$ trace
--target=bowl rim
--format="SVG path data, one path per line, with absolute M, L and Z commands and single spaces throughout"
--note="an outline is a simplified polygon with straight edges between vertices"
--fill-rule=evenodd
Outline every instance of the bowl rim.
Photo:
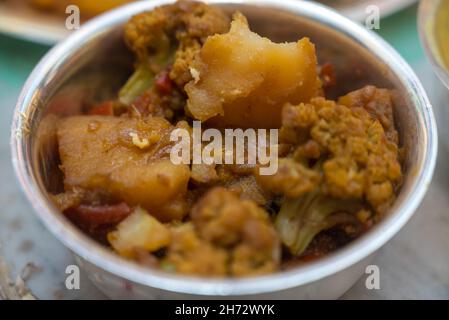
M 434 43 L 434 38 L 431 34 L 433 31 L 434 26 L 435 18 L 435 12 L 441 4 L 441 0 L 424 0 L 420 2 L 418 10 L 418 26 L 419 36 L 423 47 L 427 57 L 431 63 L 434 72 L 445 86 L 449 89 L 449 66 L 445 65 L 440 56 L 438 44 Z
M 36 214 L 53 235 L 74 253 L 91 264 L 112 274 L 138 284 L 172 292 L 196 295 L 223 296 L 236 296 L 268 293 L 290 289 L 322 279 L 344 270 L 371 255 L 395 235 L 411 217 L 420 203 L 431 181 L 436 162 L 437 150 L 437 130 L 431 104 L 421 84 L 411 68 L 395 50 L 379 36 L 326 7 L 312 2 L 295 0 L 261 0 L 256 2 L 237 0 L 209 0 L 204 2 L 212 4 L 239 4 L 261 6 L 288 11 L 294 14 L 303 16 L 321 23 L 325 20 L 329 27 L 333 27 L 358 42 L 363 40 L 363 45 L 385 63 L 399 79 L 410 94 L 414 109 L 419 119 L 421 131 L 424 137 L 423 158 L 417 177 L 401 205 L 369 232 L 341 249 L 318 260 L 289 270 L 259 277 L 239 279 L 220 279 L 175 275 L 143 267 L 124 259 L 91 239 L 63 217 L 53 204 L 49 203 L 39 188 L 27 163 L 31 159 L 21 132 L 27 125 L 27 119 L 23 116 L 29 108 L 34 94 L 41 84 L 55 69 L 68 53 L 89 39 L 91 35 L 123 22 L 132 15 L 165 4 L 175 2 L 171 0 L 156 0 L 151 2 L 140 2 L 132 3 L 99 16 L 84 24 L 82 28 L 51 49 L 34 69 L 24 85 L 17 103 L 12 124 L 11 139 L 12 160 L 16 175 L 25 194 L 32 205 Z

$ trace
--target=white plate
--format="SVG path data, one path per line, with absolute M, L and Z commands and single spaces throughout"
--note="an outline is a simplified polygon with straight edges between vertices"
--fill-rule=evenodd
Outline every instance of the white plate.
M 363 22 L 366 18 L 368 14 L 367 11 L 367 6 L 374 5 L 378 7 L 380 12 L 380 16 L 384 17 L 388 16 L 405 8 L 418 1 L 416 0 L 322 0 L 318 1 L 333 7 L 338 10 L 343 14 L 353 20 Z
M 65 22 L 64 18 L 56 15 L 35 10 L 26 6 L 5 2 L 0 2 L 0 32 L 5 33 L 24 39 L 43 44 L 53 44 L 64 38 L 70 33 L 65 27 Z
M 66 37 L 71 32 L 65 28 L 65 22 L 64 18 L 50 13 L 41 12 L 28 7 L 6 2 L 0 2 L 0 32 L 6 33 L 11 35 L 38 43 L 49 44 L 53 44 Z M 322 2 L 335 8 L 345 15 L 354 20 L 363 22 L 367 17 L 366 9 L 368 5 L 378 5 L 382 17 L 387 16 L 404 8 L 416 2 L 418 0 L 323 0 Z

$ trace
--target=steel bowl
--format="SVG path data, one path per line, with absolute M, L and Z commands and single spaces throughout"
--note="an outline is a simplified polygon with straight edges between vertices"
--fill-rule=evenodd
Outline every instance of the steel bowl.
M 449 146 L 449 126 L 446 125 L 449 121 L 449 107 L 448 103 L 449 99 L 449 66 L 446 65 L 442 57 L 436 34 L 437 22 L 437 16 L 438 10 L 441 10 L 442 0 L 421 0 L 418 12 L 418 26 L 420 38 L 427 56 L 432 66 L 434 72 L 445 87 L 440 86 L 439 83 L 433 83 L 433 87 L 435 90 L 435 112 L 439 121 L 442 136 L 446 138 L 442 140 L 447 149 Z M 449 10 L 448 6 L 445 10 Z
M 14 167 L 23 190 L 41 220 L 54 235 L 73 252 L 79 265 L 85 270 L 91 280 L 110 298 L 156 299 L 161 298 L 236 298 L 333 299 L 339 297 L 361 277 L 374 254 L 378 250 L 400 230 L 413 214 L 430 184 L 437 153 L 437 132 L 431 105 L 422 86 L 411 68 L 386 42 L 376 35 L 326 7 L 306 1 L 274 0 L 245 1 L 239 0 L 213 0 L 208 2 L 230 12 L 240 9 L 249 19 L 252 29 L 276 41 L 296 40 L 304 35 L 310 37 L 315 44 L 321 61 L 329 61 L 336 66 L 340 90 L 331 94 L 337 96 L 369 83 L 394 90 L 396 122 L 405 152 L 404 167 L 405 178 L 397 199 L 386 217 L 366 234 L 334 253 L 316 261 L 301 265 L 291 270 L 260 277 L 240 279 L 214 279 L 176 275 L 149 269 L 126 260 L 89 238 L 59 212 L 51 201 L 50 194 L 60 191 L 62 178 L 59 170 L 54 128 L 58 117 L 81 113 L 87 101 L 111 97 L 131 72 L 132 56 L 122 42 L 122 26 L 132 15 L 173 1 L 157 0 L 134 3 L 95 18 L 50 51 L 36 67 L 25 84 L 17 104 L 12 126 L 11 148 Z

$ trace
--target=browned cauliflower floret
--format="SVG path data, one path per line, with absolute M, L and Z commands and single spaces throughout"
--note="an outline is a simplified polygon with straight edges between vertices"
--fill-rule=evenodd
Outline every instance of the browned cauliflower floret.
M 380 89 L 373 86 L 366 86 L 361 89 L 351 92 L 338 100 L 338 103 L 346 106 L 350 108 L 363 108 L 374 118 L 379 120 L 382 125 L 389 140 L 397 144 L 398 142 L 398 134 L 394 125 L 393 104 L 393 100 L 391 91 L 386 89 Z
M 394 189 L 400 182 L 402 174 L 398 158 L 398 149 L 397 144 L 388 139 L 383 127 L 376 117 L 372 117 L 365 108 L 350 108 L 322 98 L 314 98 L 307 104 L 300 104 L 296 106 L 286 106 L 286 108 L 298 109 L 289 113 L 297 114 L 297 127 L 310 127 L 310 138 L 319 144 L 320 153 L 326 155 L 322 160 L 322 166 L 324 177 L 322 188 L 324 192 L 334 197 L 349 199 L 360 199 L 365 198 L 376 210 L 381 211 L 382 207 L 390 202 L 394 195 Z M 289 128 L 294 124 L 290 118 L 285 122 Z
M 162 59 L 175 59 L 170 74 L 170 78 L 182 88 L 191 78 L 190 71 L 188 67 L 194 56 L 209 35 L 226 32 L 229 28 L 229 19 L 222 11 L 218 9 L 200 2 L 190 1 L 179 1 L 175 4 L 158 7 L 151 11 L 139 14 L 133 17 L 125 26 L 125 40 L 127 44 L 136 54 L 140 62 L 146 62 L 150 56 L 156 59 L 156 64 Z
M 211 190 L 193 206 L 191 215 L 193 224 L 201 238 L 206 240 L 215 246 L 228 250 L 229 258 L 229 274 L 236 276 L 262 274 L 272 272 L 278 268 L 280 256 L 280 246 L 278 238 L 267 213 L 253 202 L 248 200 L 241 200 L 233 193 L 223 188 L 218 187 Z
M 196 54 L 200 51 L 201 45 L 199 42 L 193 41 L 189 45 L 181 44 L 179 48 L 175 53 L 175 57 L 170 73 L 170 78 L 176 83 L 179 88 L 184 88 L 185 84 L 192 80 L 194 74 L 194 70 L 191 70 L 189 66 L 190 66 Z
M 286 103 L 282 109 L 282 126 L 280 129 L 280 142 L 289 145 L 300 145 L 306 142 L 309 135 L 310 127 L 315 123 L 317 119 L 317 115 L 315 111 L 314 107 L 308 104 L 304 104 L 304 107 L 300 108 L 290 103 Z
M 271 199 L 271 195 L 263 190 L 259 183 L 257 181 L 254 175 L 248 175 L 246 176 L 240 177 L 224 184 L 225 188 L 234 193 L 238 195 L 241 199 L 250 200 L 261 206 L 267 205 L 267 204 Z
M 199 184 L 210 184 L 215 182 L 218 180 L 218 176 L 215 167 L 215 165 L 211 165 L 205 164 L 201 163 L 203 164 L 192 164 L 191 167 L 191 180 L 196 183 Z
M 189 222 L 184 224 L 171 227 L 171 243 L 167 250 L 167 255 L 161 262 L 160 267 L 166 271 L 186 274 L 208 276 L 227 276 L 227 262 L 228 256 L 225 249 L 215 247 L 206 241 L 200 238 L 196 232 L 194 226 Z
M 312 191 L 317 187 L 318 187 L 321 180 L 321 175 L 318 171 L 310 169 L 303 165 L 289 158 L 279 160 L 278 170 L 276 174 L 272 175 L 258 175 L 257 180 L 264 189 L 270 191 L 275 194 L 282 195 L 282 194 L 289 198 L 296 198 L 302 196 L 304 193 Z

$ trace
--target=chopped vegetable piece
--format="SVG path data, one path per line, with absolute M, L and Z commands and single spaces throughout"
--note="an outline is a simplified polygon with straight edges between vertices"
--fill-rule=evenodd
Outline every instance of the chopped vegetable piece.
M 157 75 L 155 84 L 157 89 L 162 95 L 166 95 L 170 94 L 173 89 L 173 86 L 172 81 L 169 76 L 169 71 L 165 70 L 163 71 Z
M 164 270 L 168 272 L 176 271 L 184 274 L 208 276 L 219 276 L 224 277 L 227 273 L 227 263 L 228 257 L 226 251 L 222 248 L 217 248 L 199 237 L 194 227 L 191 223 L 185 223 L 180 225 L 176 225 L 171 228 L 172 236 L 172 240 L 168 248 L 166 257 L 161 262 L 160 267 Z
M 322 80 L 322 84 L 323 88 L 326 88 L 335 86 L 337 81 L 336 76 L 335 69 L 333 65 L 329 62 L 327 62 L 320 66 L 319 73 L 320 79 Z
M 187 107 L 194 118 L 203 121 L 216 117 L 214 124 L 231 127 L 254 128 L 278 128 L 281 124 L 281 115 L 282 105 L 287 102 L 295 103 L 306 102 L 319 94 L 321 84 L 317 72 L 317 59 L 314 46 L 307 37 L 296 42 L 278 44 L 249 30 L 247 19 L 241 14 L 235 14 L 229 33 L 209 37 L 194 60 L 191 66 L 195 79 L 188 83 L 185 88 L 188 95 L 188 102 Z
M 170 241 L 170 230 L 142 208 L 136 208 L 133 213 L 119 224 L 116 230 L 109 233 L 107 237 L 112 247 L 121 255 L 131 258 L 135 257 L 137 249 L 142 249 L 151 252 L 158 250 L 169 245 Z
M 114 205 L 86 205 L 84 204 L 74 207 L 69 208 L 63 212 L 67 217 L 70 220 L 76 224 L 82 229 L 100 241 L 104 242 L 106 233 L 112 228 L 128 216 L 131 212 L 131 208 L 125 203 L 122 203 Z
M 114 101 L 110 100 L 106 101 L 104 101 L 104 102 L 95 106 L 89 111 L 89 115 L 94 115 L 113 116 L 114 114 Z
M 119 101 L 125 105 L 129 105 L 140 95 L 146 90 L 152 86 L 154 82 L 154 74 L 150 68 L 147 64 L 140 64 L 135 71 L 122 88 L 119 93 Z
M 356 202 L 330 198 L 323 195 L 318 192 L 311 192 L 302 197 L 295 199 L 286 199 L 283 203 L 275 222 L 276 229 L 282 241 L 290 250 L 292 254 L 298 256 L 302 254 L 317 234 L 338 224 L 355 223 L 355 217 L 351 214 L 356 210 L 358 206 Z

